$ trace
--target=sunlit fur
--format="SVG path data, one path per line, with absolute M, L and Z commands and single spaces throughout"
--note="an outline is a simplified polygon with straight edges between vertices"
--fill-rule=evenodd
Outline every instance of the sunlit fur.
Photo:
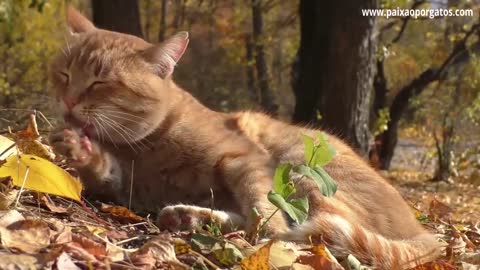
M 134 210 L 155 211 L 165 206 L 182 203 L 206 207 L 213 205 L 217 209 L 232 212 L 244 217 L 248 226 L 253 223 L 251 211 L 254 206 L 265 218 L 276 210 L 267 199 L 267 193 L 271 190 L 274 168 L 283 163 L 302 164 L 304 156 L 301 134 L 315 136 L 320 131 L 293 126 L 273 119 L 263 114 L 250 112 L 220 113 L 208 109 L 172 81 L 170 75 L 187 44 L 186 34 L 179 35 L 161 45 L 151 45 L 140 39 L 131 36 L 95 29 L 85 18 L 74 12 L 69 19 L 70 27 L 77 32 L 68 38 L 68 43 L 52 64 L 51 77 L 58 102 L 63 114 L 68 114 L 67 102 L 74 100 L 73 117 L 67 119 L 67 128 L 82 129 L 93 143 L 93 152 L 86 163 L 78 168 L 89 193 L 127 204 L 131 194 Z M 281 213 L 275 214 L 266 228 L 270 236 L 291 240 L 307 241 L 309 236 L 321 236 L 335 255 L 342 257 L 352 254 L 362 261 L 382 269 L 401 269 L 433 258 L 439 253 L 435 238 L 416 221 L 409 206 L 395 189 L 389 184 L 349 147 L 336 137 L 328 135 L 329 142 L 336 148 L 337 156 L 324 168 L 340 186 L 334 197 L 323 197 L 313 181 L 301 181 L 296 196 L 308 196 L 310 205 L 309 218 L 305 224 L 290 229 Z M 173 212 L 176 208 L 169 207 L 168 211 Z M 190 208 L 194 212 L 201 208 Z

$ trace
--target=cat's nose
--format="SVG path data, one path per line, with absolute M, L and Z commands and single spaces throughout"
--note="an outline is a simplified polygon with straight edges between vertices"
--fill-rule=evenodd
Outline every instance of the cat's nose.
M 68 109 L 68 110 L 72 110 L 72 109 L 78 102 L 73 98 L 65 97 L 64 96 L 63 101 Z

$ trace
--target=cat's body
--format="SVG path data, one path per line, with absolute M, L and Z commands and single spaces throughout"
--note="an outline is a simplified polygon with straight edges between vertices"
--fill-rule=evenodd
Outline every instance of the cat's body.
M 183 33 L 175 36 L 158 48 L 134 37 L 96 29 L 84 17 L 70 10 L 69 26 L 77 33 L 72 39 L 68 54 L 57 58 L 52 66 L 52 79 L 57 90 L 57 96 L 68 124 L 67 129 L 52 135 L 52 142 L 57 151 L 69 156 L 73 165 L 79 170 L 88 192 L 125 204 L 131 202 L 134 209 L 152 212 L 169 205 L 160 212 L 160 226 L 177 230 L 183 223 L 192 226 L 210 214 L 204 207 L 212 207 L 226 212 L 215 211 L 213 218 L 222 223 L 249 227 L 252 208 L 256 208 L 266 218 L 276 209 L 267 199 L 267 194 L 272 188 L 272 178 L 275 168 L 282 163 L 301 164 L 304 159 L 304 149 L 301 139 L 302 134 L 314 136 L 320 131 L 286 124 L 259 113 L 220 113 L 209 110 L 172 82 L 170 78 L 173 68 L 188 44 L 188 37 Z M 416 259 L 420 262 L 433 257 L 438 247 L 433 236 L 426 232 L 414 218 L 407 204 L 396 190 L 372 169 L 345 144 L 333 136 L 327 136 L 338 154 L 325 168 L 338 184 L 338 191 L 334 197 L 323 197 L 313 181 L 302 181 L 296 195 L 308 197 L 310 205 L 309 218 L 305 224 L 290 229 L 281 213 L 276 213 L 267 226 L 267 232 L 272 236 L 289 240 L 305 240 L 311 235 L 321 235 L 336 255 L 345 256 L 351 253 L 364 262 L 386 269 L 406 267 Z

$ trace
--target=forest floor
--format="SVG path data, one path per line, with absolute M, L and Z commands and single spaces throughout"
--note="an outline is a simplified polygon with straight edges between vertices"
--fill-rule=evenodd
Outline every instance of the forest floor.
M 160 231 L 153 223 L 151 217 L 141 217 L 124 207 L 83 200 L 79 202 L 52 195 L 11 187 L 11 178 L 0 178 L 0 269 L 199 269 L 347 269 L 353 270 L 367 269 L 352 256 L 337 262 L 319 238 L 315 244 L 300 245 L 278 241 L 258 241 L 258 235 L 240 231 L 223 235 L 215 224 L 209 224 L 193 232 L 168 233 Z M 446 247 L 443 257 L 436 261 L 413 269 L 462 269 L 469 270 L 480 269 L 480 185 L 475 177 L 457 178 L 452 184 L 431 182 L 429 173 L 421 173 L 417 170 L 411 171 L 399 167 L 383 175 L 400 190 L 412 207 L 412 211 L 422 224 L 437 235 Z

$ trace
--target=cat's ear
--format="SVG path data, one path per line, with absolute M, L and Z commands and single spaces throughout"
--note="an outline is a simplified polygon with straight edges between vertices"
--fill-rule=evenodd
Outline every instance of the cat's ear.
M 180 59 L 184 53 L 189 43 L 188 32 L 180 32 L 173 36 L 168 39 L 162 43 L 151 47 L 142 52 L 142 55 L 147 62 L 154 64 L 157 68 L 158 75 L 164 78 L 171 75 L 176 64 Z
M 71 34 L 74 34 L 88 32 L 96 29 L 92 22 L 82 15 L 79 11 L 72 7 L 73 6 L 68 5 L 67 10 L 67 24 Z

